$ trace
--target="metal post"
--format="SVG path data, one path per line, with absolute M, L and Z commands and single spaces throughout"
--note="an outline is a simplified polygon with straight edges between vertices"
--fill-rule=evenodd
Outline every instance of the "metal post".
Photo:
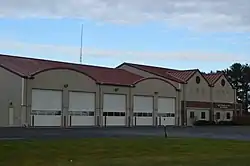
M 166 139 L 168 137 L 167 130 L 167 128 L 165 124 L 164 127 L 164 135 Z
M 96 118 L 97 122 L 97 126 L 100 127 L 100 120 L 98 115 Z
M 104 118 L 106 118 L 104 120 L 105 124 L 105 128 L 106 126 L 107 117 L 106 114 Z
M 67 117 L 66 116 L 62 116 L 64 117 L 64 122 L 63 126 L 64 128 L 67 127 L 67 122 L 66 124 L 67 120 Z
M 131 125 L 130 122 L 131 124 L 131 118 L 132 117 L 128 116 L 128 127 L 132 126 Z
M 33 128 L 34 126 L 34 115 L 32 115 L 32 121 L 31 124 Z
M 137 122 L 136 121 L 136 115 L 135 118 L 135 127 Z

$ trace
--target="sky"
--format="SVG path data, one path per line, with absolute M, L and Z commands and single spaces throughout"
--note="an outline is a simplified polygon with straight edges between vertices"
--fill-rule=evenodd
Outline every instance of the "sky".
M 250 0 L 209 0 L 21 0 L 0 0 L 0 54 L 9 54 L 19 56 L 39 58 L 69 62 L 80 63 L 81 29 L 83 25 L 83 47 L 82 51 L 83 55 L 82 62 L 84 64 L 115 67 L 124 62 L 136 63 L 180 69 L 192 69 L 196 68 L 206 72 L 228 68 L 234 62 L 249 63 L 250 51 Z

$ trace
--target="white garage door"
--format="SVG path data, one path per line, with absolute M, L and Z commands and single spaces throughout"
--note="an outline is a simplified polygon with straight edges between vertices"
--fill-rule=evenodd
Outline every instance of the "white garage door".
M 157 121 L 159 126 L 166 125 L 175 125 L 175 99 L 173 98 L 167 98 L 159 97 L 158 100 L 158 117 Z
M 31 121 L 33 126 L 61 126 L 62 114 L 62 91 L 48 90 L 41 90 L 33 89 L 32 92 L 32 100 Z
M 126 95 L 124 95 L 104 94 L 103 99 L 103 125 L 110 126 L 125 126 L 126 124 Z
M 133 111 L 133 126 L 152 126 L 153 124 L 153 97 L 143 96 L 134 96 Z
M 94 126 L 95 124 L 95 114 L 94 116 L 95 110 L 95 93 L 74 92 L 73 92 L 69 92 L 69 119 L 68 121 L 70 126 Z

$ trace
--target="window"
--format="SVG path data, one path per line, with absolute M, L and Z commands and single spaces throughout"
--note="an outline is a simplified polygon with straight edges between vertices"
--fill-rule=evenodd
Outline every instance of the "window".
M 120 116 L 121 113 L 119 112 L 114 112 L 114 116 Z
M 231 119 L 231 114 L 228 112 L 226 115 L 227 120 L 228 119 Z
M 217 112 L 216 114 L 216 118 L 217 120 L 220 119 L 220 112 Z
M 193 111 L 191 112 L 190 113 L 190 118 L 194 118 L 194 116 L 195 116 Z
M 94 112 L 92 111 L 90 111 L 89 114 L 89 116 L 94 116 Z
M 134 116 L 139 117 L 152 117 L 152 113 L 138 112 L 139 113 L 134 113 Z M 122 114 L 121 112 L 121 116 L 125 116 L 125 115 L 124 111 Z M 158 114 L 158 116 L 159 116 L 159 115 Z
M 221 86 L 223 86 L 224 88 L 225 84 L 225 80 L 223 78 L 221 81 Z
M 196 78 L 196 83 L 199 84 L 200 82 L 200 77 L 198 75 Z
M 201 119 L 205 119 L 206 117 L 206 113 L 205 112 L 201 112 Z
M 109 112 L 108 111 L 107 116 L 113 116 L 113 112 Z

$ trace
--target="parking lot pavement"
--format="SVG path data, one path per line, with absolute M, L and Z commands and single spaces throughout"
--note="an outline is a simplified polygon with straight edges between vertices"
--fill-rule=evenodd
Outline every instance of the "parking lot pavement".
M 159 128 L 151 127 L 138 127 L 134 128 L 116 127 L 110 127 L 108 128 L 0 128 L 0 140 L 7 140 L 30 139 L 49 139 L 72 138 L 90 138 L 113 137 L 146 137 L 157 136 L 164 137 L 164 128 L 160 127 Z M 223 127 L 219 126 L 207 126 L 205 127 L 167 127 L 167 133 L 169 137 L 183 137 L 206 138 L 225 139 L 246 140 L 250 140 L 250 126 L 227 126 Z

